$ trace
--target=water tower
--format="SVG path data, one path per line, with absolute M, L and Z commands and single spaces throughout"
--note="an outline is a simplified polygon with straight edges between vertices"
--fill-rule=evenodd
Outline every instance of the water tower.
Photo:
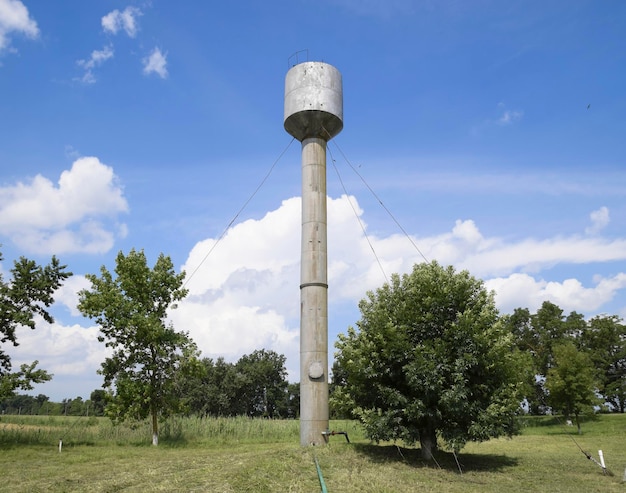
M 341 74 L 334 66 L 320 62 L 306 62 L 295 65 L 288 72 L 285 80 L 284 129 L 302 143 L 302 210 L 301 267 L 300 380 L 300 445 L 325 444 L 329 423 L 328 390 L 328 315 L 326 153 L 327 142 L 343 129 L 343 103 Z

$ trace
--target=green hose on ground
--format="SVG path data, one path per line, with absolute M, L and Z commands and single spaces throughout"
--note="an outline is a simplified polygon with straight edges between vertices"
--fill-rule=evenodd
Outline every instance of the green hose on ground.
M 318 460 L 316 456 L 314 456 L 314 459 L 321 488 L 321 492 L 324 493 L 328 493 L 327 490 L 319 464 Z

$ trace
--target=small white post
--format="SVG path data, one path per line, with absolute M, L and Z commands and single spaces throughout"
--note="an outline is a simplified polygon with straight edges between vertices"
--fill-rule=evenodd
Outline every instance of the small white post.
M 606 472 L 606 468 L 605 464 L 602 450 L 600 450 L 598 451 L 601 465 L 603 472 L 607 473 Z
M 63 452 L 62 451 L 62 439 L 60 439 L 59 442 L 59 447 L 58 445 L 59 453 Z

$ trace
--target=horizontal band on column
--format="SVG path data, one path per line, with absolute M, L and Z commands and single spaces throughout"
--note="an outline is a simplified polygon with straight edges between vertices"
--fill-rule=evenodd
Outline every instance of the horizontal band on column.
M 328 288 L 328 284 L 324 283 L 317 282 L 314 282 L 310 283 L 305 283 L 300 285 L 300 289 L 302 289 L 306 287 L 310 287 L 312 286 Z

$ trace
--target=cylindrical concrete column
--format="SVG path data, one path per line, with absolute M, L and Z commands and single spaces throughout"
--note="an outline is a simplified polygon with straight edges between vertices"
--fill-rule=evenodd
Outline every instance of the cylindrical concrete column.
M 319 138 L 309 138 L 302 141 L 302 189 L 301 290 L 300 363 L 300 436 L 302 445 L 320 444 L 325 442 L 323 432 L 328 431 L 329 421 L 328 398 L 328 320 L 327 307 L 328 303 L 327 264 L 327 218 L 326 195 L 326 140 Z

